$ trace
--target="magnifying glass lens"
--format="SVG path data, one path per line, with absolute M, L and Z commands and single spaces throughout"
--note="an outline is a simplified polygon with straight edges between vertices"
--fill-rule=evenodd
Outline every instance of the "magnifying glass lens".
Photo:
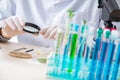
M 23 31 L 34 34 L 38 34 L 40 30 L 40 27 L 32 23 L 30 23 L 26 22 L 24 28 L 23 26 Z
M 34 33 L 39 32 L 39 30 L 33 27 L 27 26 L 25 26 L 24 29 L 28 31 L 34 32 L 36 32 Z

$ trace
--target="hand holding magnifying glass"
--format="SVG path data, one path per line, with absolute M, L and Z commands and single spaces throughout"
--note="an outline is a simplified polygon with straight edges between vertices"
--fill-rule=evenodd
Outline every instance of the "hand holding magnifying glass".
M 37 35 L 40 33 L 38 32 L 42 29 L 40 27 L 33 23 L 28 22 L 24 22 L 23 18 L 16 16 L 12 16 L 4 20 L 0 21 L 0 27 L 2 27 L 1 30 L 1 34 L 4 38 L 8 38 L 8 39 L 17 35 L 24 34 L 25 32 Z
M 50 39 L 55 39 L 57 33 L 58 27 L 56 25 L 52 25 L 42 29 L 41 31 L 41 28 L 37 25 L 32 23 L 26 22 L 24 28 L 23 26 L 23 31 L 33 34 L 39 34 L 40 33 L 43 37 L 47 39 L 47 38 Z
M 12 37 L 20 34 L 24 34 L 25 32 L 35 35 L 39 35 L 40 32 L 40 36 L 41 35 L 45 38 L 49 38 L 50 39 L 54 38 L 55 35 L 57 31 L 57 27 L 54 25 L 52 25 L 42 29 L 41 31 L 41 28 L 39 26 L 33 23 L 28 22 L 24 22 L 24 21 L 21 17 L 13 16 L 14 17 L 10 17 L 0 22 L 0 26 L 2 26 L 1 32 L 2 32 L 3 37 L 7 38 L 11 38 Z

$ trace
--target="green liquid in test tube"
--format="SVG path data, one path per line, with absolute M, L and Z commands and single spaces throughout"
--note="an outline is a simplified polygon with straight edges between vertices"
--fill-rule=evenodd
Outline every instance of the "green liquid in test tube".
M 75 55 L 77 47 L 78 35 L 78 31 L 79 25 L 75 24 L 73 26 L 74 33 L 73 31 L 72 35 L 72 39 L 70 52 L 69 61 L 68 68 L 68 72 L 71 73 L 73 68 L 74 60 Z
M 74 59 L 75 54 L 76 50 L 76 46 L 77 42 L 78 34 L 73 34 L 72 37 L 72 46 L 70 54 L 70 58 L 73 59 Z

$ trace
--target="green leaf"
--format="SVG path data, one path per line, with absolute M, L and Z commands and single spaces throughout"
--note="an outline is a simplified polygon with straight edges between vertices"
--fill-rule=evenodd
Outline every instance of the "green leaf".
M 39 59 L 37 59 L 39 62 L 46 63 L 47 60 L 43 58 Z
M 73 10 L 70 9 L 66 12 L 70 13 L 68 14 L 70 19 L 72 19 L 74 15 L 75 15 Z
M 83 20 L 84 26 L 87 22 L 87 20 Z

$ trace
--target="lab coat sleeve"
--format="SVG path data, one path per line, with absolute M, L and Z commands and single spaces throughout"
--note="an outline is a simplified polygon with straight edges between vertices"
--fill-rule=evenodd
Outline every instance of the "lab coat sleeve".
M 0 21 L 7 18 L 7 17 L 15 15 L 15 0 L 1 0 L 0 3 Z M 9 39 L 6 39 L 0 35 L 0 42 L 3 41 L 7 41 Z M 0 28 L 2 27 L 1 25 Z
M 6 19 L 6 18 L 10 16 L 14 16 L 16 11 L 16 0 L 1 0 L 0 3 L 0 20 Z

